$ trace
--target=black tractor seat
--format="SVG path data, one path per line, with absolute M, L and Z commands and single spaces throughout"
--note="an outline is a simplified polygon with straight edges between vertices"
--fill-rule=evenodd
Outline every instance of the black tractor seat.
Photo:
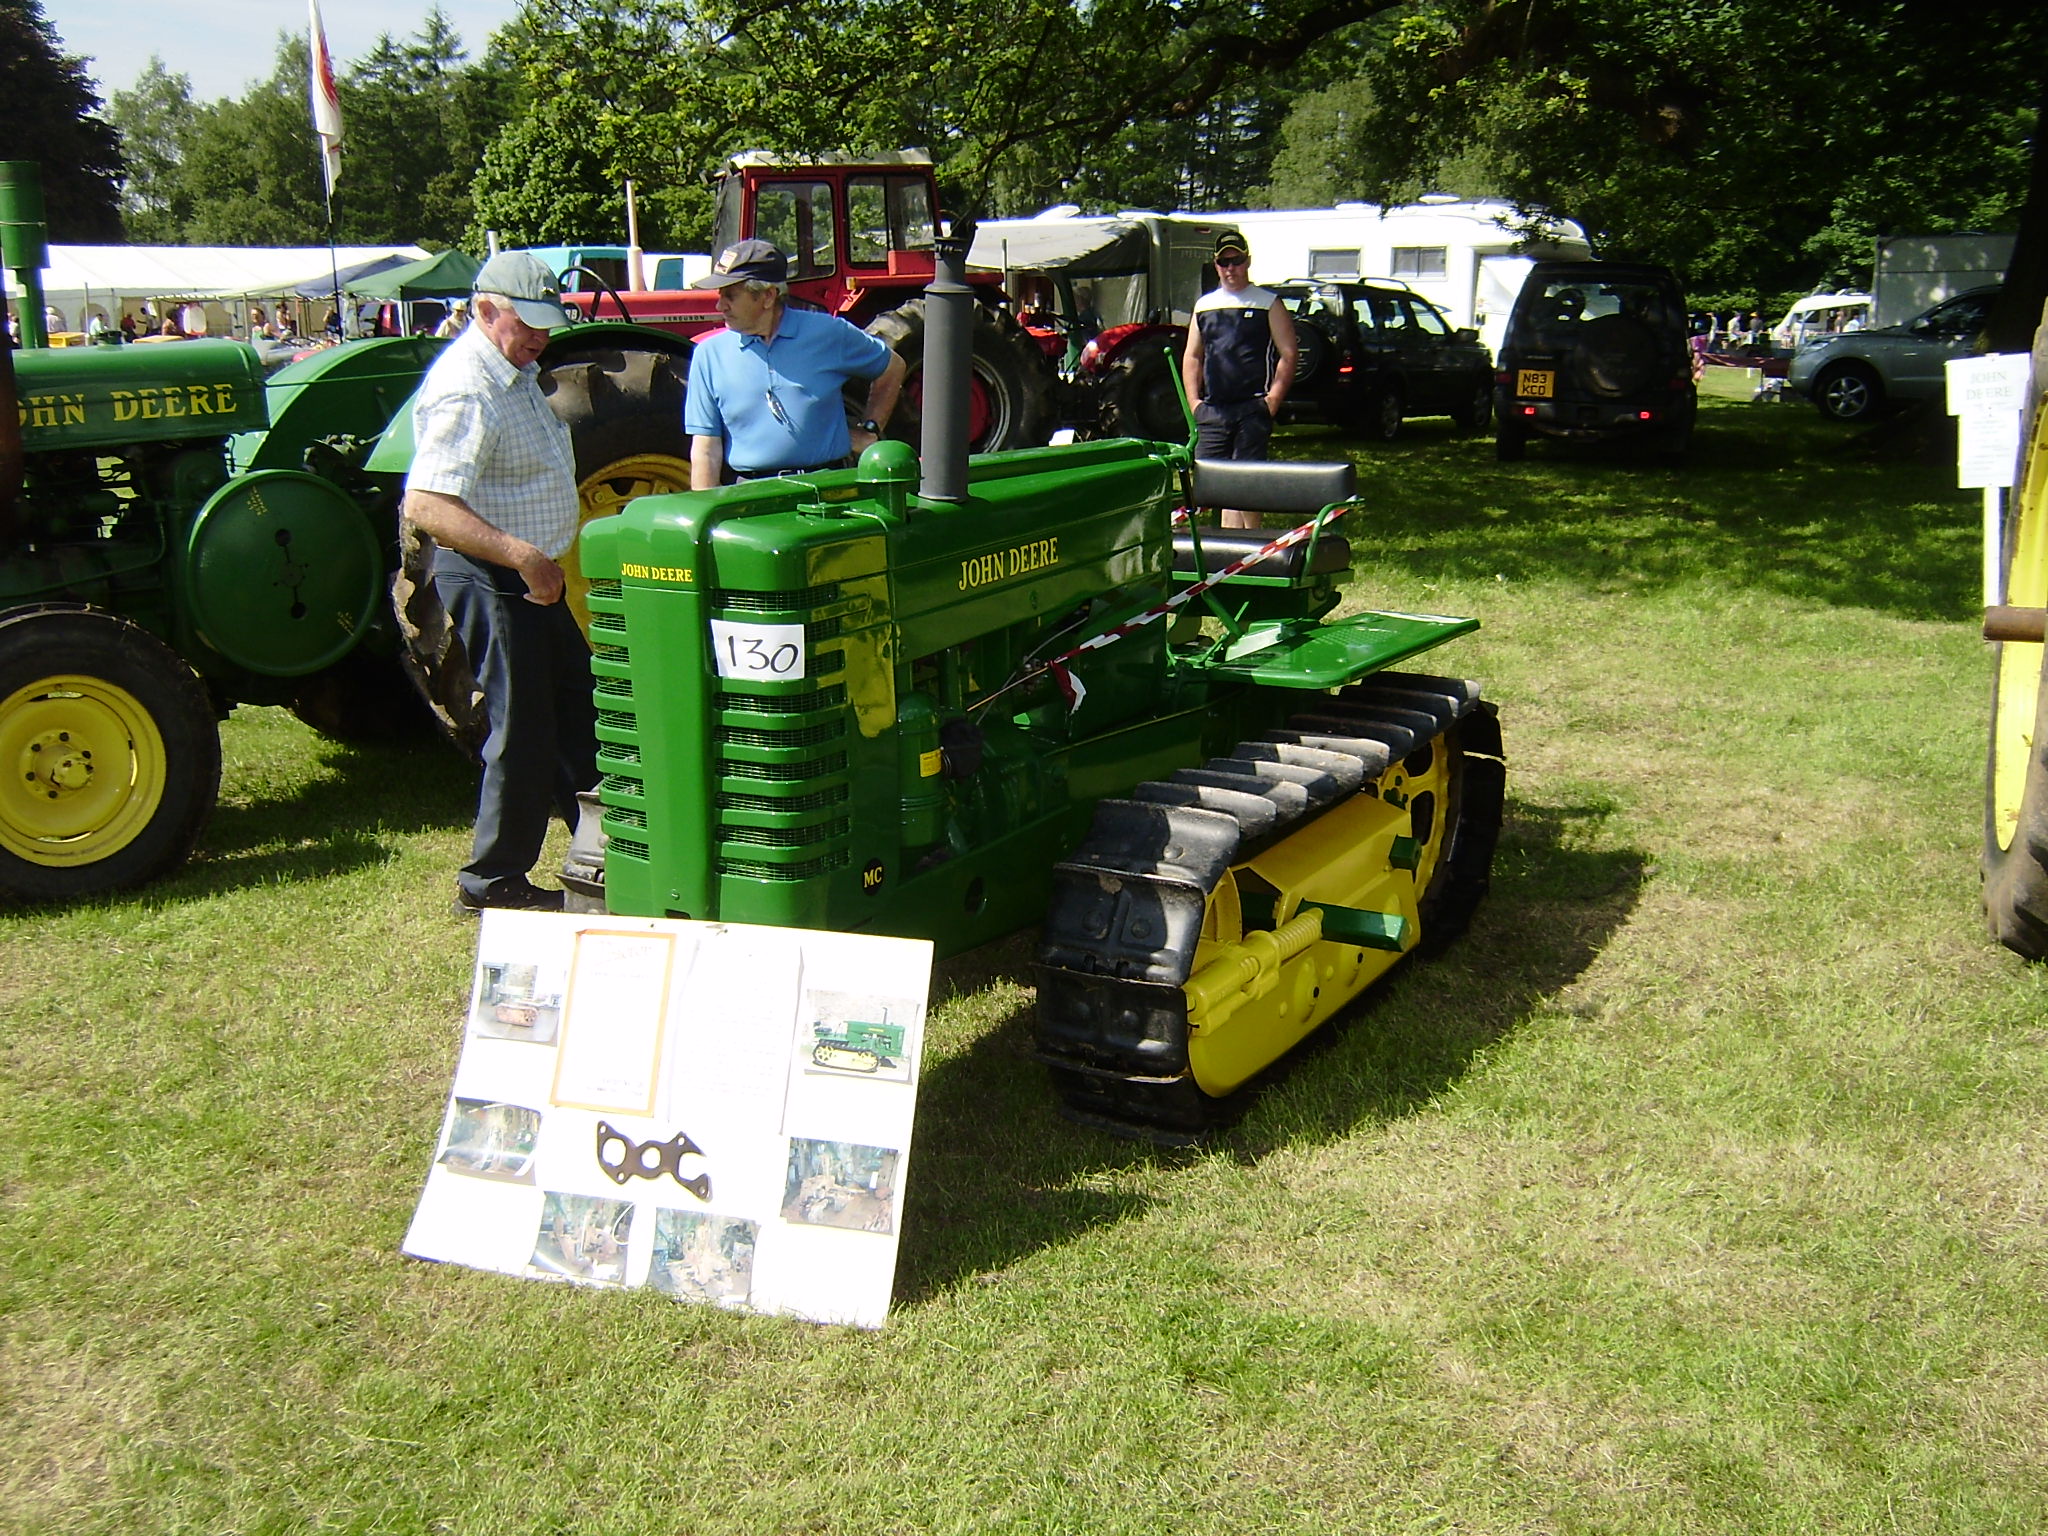
M 1256 460 L 1229 461 L 1195 460 L 1193 500 L 1196 506 L 1279 513 L 1312 513 L 1353 496 L 1357 473 L 1352 462 L 1317 463 Z
M 1350 545 L 1346 538 L 1326 534 L 1314 541 L 1314 561 L 1309 564 L 1310 540 L 1305 540 L 1262 560 L 1239 573 L 1246 577 L 1283 578 L 1294 582 L 1306 577 L 1346 572 L 1350 565 Z M 1208 528 L 1201 531 L 1202 574 L 1212 574 L 1261 549 L 1277 535 L 1277 531 Z M 1195 541 L 1189 534 L 1174 535 L 1174 572 L 1185 573 L 1195 570 Z

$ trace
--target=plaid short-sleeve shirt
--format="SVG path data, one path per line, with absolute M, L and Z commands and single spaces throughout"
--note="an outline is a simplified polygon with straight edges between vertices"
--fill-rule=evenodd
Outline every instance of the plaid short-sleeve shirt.
M 492 345 L 480 326 L 473 322 L 438 358 L 428 372 L 413 405 L 414 453 L 406 488 L 456 496 L 488 523 L 556 558 L 568 549 L 579 528 L 579 504 L 570 431 L 549 407 L 537 384 L 538 367 L 517 368 Z

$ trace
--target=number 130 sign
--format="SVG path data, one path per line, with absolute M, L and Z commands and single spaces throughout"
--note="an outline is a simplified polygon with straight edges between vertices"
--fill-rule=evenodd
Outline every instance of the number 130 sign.
M 800 624 L 760 624 L 713 619 L 709 621 L 716 672 L 721 677 L 761 681 L 802 679 L 805 675 L 804 626 Z

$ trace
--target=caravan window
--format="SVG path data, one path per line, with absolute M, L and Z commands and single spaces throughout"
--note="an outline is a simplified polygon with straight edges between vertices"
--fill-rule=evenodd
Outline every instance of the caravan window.
M 1447 275 L 1447 247 L 1394 247 L 1392 253 L 1392 275 L 1397 278 L 1410 279 L 1441 279 Z
M 1329 249 L 1313 249 L 1309 256 L 1309 277 L 1338 276 L 1354 276 L 1360 273 L 1361 250 L 1355 249 L 1343 250 Z

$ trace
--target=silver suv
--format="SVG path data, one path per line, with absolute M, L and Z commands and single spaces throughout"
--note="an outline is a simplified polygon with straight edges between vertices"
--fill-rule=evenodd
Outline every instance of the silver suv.
M 1975 288 L 1942 302 L 1900 326 L 1840 333 L 1806 344 L 1791 358 L 1785 387 L 1811 399 L 1823 414 L 1840 422 L 1868 421 L 1895 403 L 1940 398 L 1945 394 L 1945 361 L 1974 353 L 1999 285 Z

